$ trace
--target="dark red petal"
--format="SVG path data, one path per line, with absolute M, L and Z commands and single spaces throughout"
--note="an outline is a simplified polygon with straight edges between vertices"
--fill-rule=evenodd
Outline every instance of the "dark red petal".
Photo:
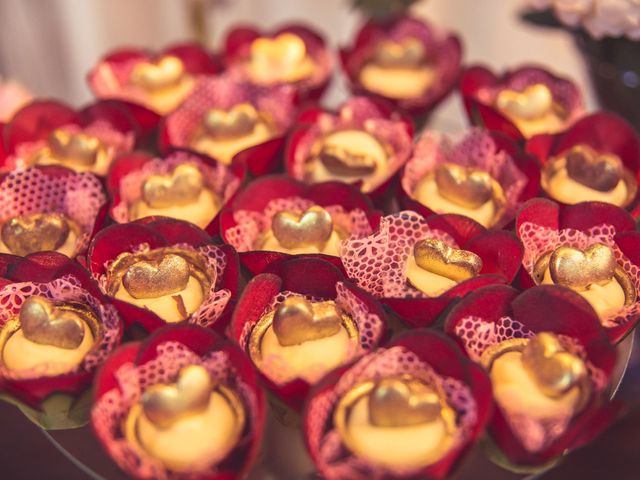
M 158 357 L 157 347 L 162 344 L 168 342 L 177 342 L 183 344 L 191 350 L 197 355 L 201 357 L 210 352 L 222 339 L 218 334 L 209 329 L 197 325 L 187 324 L 174 324 L 167 325 L 157 330 L 141 343 L 136 360 L 136 365 L 142 365 Z
M 167 245 L 181 244 L 185 243 L 197 248 L 198 247 L 211 243 L 211 239 L 207 233 L 192 223 L 172 218 L 164 217 L 146 217 L 135 222 L 136 224 L 145 225 L 151 228 L 163 236 Z
M 344 276 L 338 268 L 331 264 L 323 260 L 312 258 L 297 258 L 295 257 L 270 264 L 266 272 L 278 275 L 282 282 L 282 290 L 288 290 L 305 295 L 310 295 L 329 298 L 335 298 L 337 294 L 336 289 L 336 282 L 345 280 Z
M 586 230 L 590 228 L 604 224 L 612 225 L 616 230 L 616 232 L 633 231 L 636 229 L 635 223 L 630 214 L 621 208 L 611 204 L 600 202 L 585 202 L 574 205 L 565 206 L 560 209 L 560 225 L 564 228 L 571 228 L 579 230 Z
M 519 234 L 520 228 L 523 224 L 528 222 L 555 230 L 558 230 L 563 227 L 560 222 L 560 208 L 557 203 L 547 199 L 535 198 L 524 203 L 520 209 L 516 217 L 516 233 Z
M 249 172 L 256 177 L 271 173 L 278 169 L 282 150 L 284 147 L 285 141 L 284 136 L 273 138 L 260 144 L 250 147 L 239 152 L 234 156 L 232 162 L 245 165 Z
M 267 307 L 282 289 L 282 281 L 277 275 L 265 273 L 256 276 L 248 283 L 238 301 L 232 317 L 230 329 L 230 335 L 235 341 L 239 341 L 245 324 L 257 322 Z
M 106 180 L 106 184 L 109 192 L 112 193 L 119 190 L 121 180 L 131 172 L 141 169 L 143 165 L 152 160 L 152 156 L 143 152 L 132 152 L 119 157 L 112 163 Z
M 515 277 L 520 267 L 524 253 L 524 249 L 519 239 L 511 232 L 490 230 L 481 233 L 470 239 L 466 244 L 462 245 L 463 249 L 473 252 L 480 256 L 483 262 L 481 273 L 486 274 L 495 274 L 503 276 L 506 279 L 507 283 L 511 283 Z
M 115 350 L 102 365 L 97 372 L 94 386 L 95 396 L 96 400 L 101 398 L 107 392 L 115 388 L 119 388 L 119 383 L 115 375 L 118 369 L 125 364 L 134 363 L 141 344 L 140 342 L 130 342 Z
M 304 184 L 285 175 L 272 175 L 259 178 L 252 182 L 238 194 L 232 205 L 233 210 L 245 210 L 262 212 L 269 202 L 276 199 L 299 196 L 303 196 L 306 189 Z
M 123 108 L 119 102 L 111 100 L 101 100 L 88 105 L 79 112 L 79 120 L 84 127 L 96 121 L 103 121 L 108 123 L 109 125 L 123 134 L 132 132 L 137 138 L 141 133 L 137 123 L 129 111 Z
M 185 66 L 186 71 L 192 74 L 216 74 L 218 69 L 212 57 L 200 44 L 194 43 L 183 43 L 169 47 L 162 54 L 169 55 L 173 55 L 179 58 Z
M 485 228 L 477 222 L 470 218 L 465 216 L 454 214 L 443 214 L 439 215 L 432 215 L 424 220 L 430 228 L 440 230 L 452 236 L 458 245 L 463 246 L 473 238 L 485 231 Z
M 70 107 L 57 101 L 45 100 L 39 100 L 31 103 L 24 107 L 15 114 L 10 123 L 7 124 L 4 132 L 7 151 L 13 152 L 18 144 L 46 139 L 51 132 L 55 129 L 62 126 L 72 124 L 76 125 L 79 124 L 79 115 Z
M 236 57 L 245 55 L 248 51 L 248 47 L 254 40 L 260 36 L 257 30 L 253 26 L 247 25 L 241 25 L 237 26 L 227 33 L 224 43 L 224 52 L 225 62 L 228 64 L 234 61 Z

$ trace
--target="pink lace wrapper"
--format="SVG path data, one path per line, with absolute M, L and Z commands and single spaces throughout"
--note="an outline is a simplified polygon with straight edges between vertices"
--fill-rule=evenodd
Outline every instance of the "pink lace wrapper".
M 486 87 L 479 90 L 476 93 L 478 100 L 488 105 L 494 105 L 499 92 L 506 89 L 519 92 L 523 91 L 528 87 L 537 84 L 542 84 L 549 88 L 555 102 L 562 106 L 567 115 L 565 121 L 568 126 L 572 124 L 582 116 L 584 112 L 584 106 L 580 92 L 576 86 L 570 82 L 562 80 L 555 80 L 548 74 L 540 70 L 526 69 L 522 71 L 512 75 L 507 81 L 496 84 L 490 87 Z
M 245 443 L 253 434 L 257 404 L 257 399 L 251 389 L 238 378 L 233 366 L 225 352 L 211 352 L 201 358 L 186 346 L 178 342 L 168 341 L 157 346 L 157 357 L 139 367 L 130 363 L 122 365 L 115 373 L 119 387 L 109 391 L 99 398 L 93 406 L 92 415 L 92 423 L 96 433 L 116 463 L 130 475 L 144 479 L 182 479 L 201 478 L 206 474 L 215 475 L 217 466 L 212 466 L 205 472 L 178 473 L 169 471 L 157 460 L 143 453 L 128 442 L 123 433 L 122 426 L 130 410 L 137 402 L 148 387 L 161 383 L 165 384 L 174 382 L 181 368 L 191 365 L 200 365 L 207 369 L 214 384 L 222 384 L 232 389 L 240 398 L 246 410 L 249 428 L 244 438 L 240 440 L 239 445 Z
M 443 163 L 451 163 L 488 172 L 501 186 L 504 192 L 506 201 L 506 207 L 503 219 L 512 218 L 519 205 L 518 200 L 528 181 L 527 177 L 517 167 L 510 155 L 503 151 L 498 151 L 494 141 L 487 132 L 479 129 L 470 129 L 458 142 L 447 136 L 440 137 L 436 134 L 425 132 L 414 147 L 413 155 L 406 164 L 401 181 L 402 186 L 405 192 L 413 197 L 416 186 L 426 175 L 432 172 Z
M 411 153 L 412 141 L 403 123 L 386 118 L 381 115 L 374 103 L 364 97 L 354 97 L 347 101 L 336 115 L 327 112 L 320 114 L 317 121 L 305 134 L 299 141 L 294 152 L 294 162 L 292 168 L 292 176 L 299 180 L 304 180 L 304 166 L 311 156 L 311 151 L 315 143 L 324 136 L 334 131 L 342 129 L 358 129 L 369 133 L 391 149 L 392 153 L 387 159 L 387 170 L 388 176 L 378 184 L 371 186 L 372 191 L 378 187 L 394 174 L 406 161 Z
M 427 384 L 441 387 L 445 393 L 449 404 L 457 413 L 457 427 L 453 444 L 451 450 L 460 448 L 470 436 L 477 419 L 477 409 L 475 401 L 469 388 L 457 379 L 440 375 L 427 364 L 421 361 L 417 355 L 403 347 L 396 346 L 386 349 L 379 349 L 360 360 L 340 378 L 333 389 L 324 391 L 310 399 L 306 416 L 310 420 L 307 425 L 307 439 L 310 451 L 314 454 L 318 468 L 323 477 L 331 479 L 343 479 L 396 478 L 418 474 L 417 470 L 390 470 L 352 454 L 344 444 L 339 433 L 334 427 L 332 419 L 333 413 L 340 398 L 355 386 L 366 381 L 376 381 L 382 378 L 407 374 L 421 380 Z
M 528 274 L 533 277 L 533 271 L 536 261 L 545 254 L 561 246 L 567 246 L 583 250 L 596 243 L 602 243 L 613 249 L 617 262 L 628 276 L 635 287 L 636 291 L 640 291 L 640 267 L 632 263 L 622 252 L 615 242 L 614 237 L 616 233 L 615 229 L 612 225 L 604 224 L 593 227 L 585 231 L 570 229 L 555 230 L 528 222 L 524 222 L 519 228 L 518 234 L 524 246 L 524 252 L 523 265 Z M 607 328 L 622 325 L 640 313 L 640 300 L 630 305 L 622 307 L 605 318 L 601 318 L 602 325 Z
M 90 173 L 72 173 L 62 176 L 50 176 L 35 167 L 24 170 L 17 170 L 8 174 L 0 185 L 0 220 L 4 221 L 19 216 L 35 213 L 63 213 L 80 227 L 81 232 L 78 236 L 73 256 L 81 252 L 87 247 L 95 221 L 100 209 L 106 201 L 99 179 Z
M 233 175 L 229 168 L 223 164 L 216 162 L 214 166 L 208 165 L 197 157 L 186 152 L 174 152 L 165 159 L 155 158 L 145 163 L 140 169 L 131 172 L 120 180 L 119 188 L 120 202 L 114 205 L 111 212 L 115 221 L 119 223 L 126 223 L 131 220 L 129 213 L 131 206 L 141 199 L 142 193 L 142 188 L 146 179 L 153 175 L 167 175 L 177 166 L 181 164 L 191 164 L 197 166 L 204 178 L 206 187 L 212 190 L 221 201 L 222 206 L 233 196 L 240 186 L 241 180 Z
M 182 147 L 190 147 L 194 137 L 202 125 L 203 116 L 211 109 L 215 108 L 227 111 L 240 103 L 249 103 L 260 113 L 266 114 L 273 123 L 276 131 L 275 136 L 282 135 L 289 126 L 294 113 L 294 91 L 289 87 L 278 87 L 268 88 L 234 82 L 229 76 L 203 78 L 199 82 L 191 94 L 178 109 L 166 117 L 166 128 L 168 132 L 171 145 Z
M 379 230 L 372 235 L 364 238 L 347 240 L 343 244 L 341 250 L 341 260 L 349 277 L 355 280 L 360 287 L 379 298 L 428 298 L 424 293 L 413 287 L 407 281 L 407 263 L 413 252 L 414 245 L 420 240 L 427 238 L 440 240 L 453 248 L 459 248 L 454 239 L 448 234 L 442 231 L 430 228 L 419 214 L 411 211 L 405 211 L 382 218 Z
M 84 127 L 73 124 L 65 125 L 57 129 L 73 134 L 82 133 L 97 138 L 106 150 L 107 162 L 109 166 L 115 158 L 119 155 L 132 150 L 135 143 L 135 136 L 133 132 L 129 132 L 125 134 L 113 128 L 107 121 L 101 120 L 97 120 Z M 31 160 L 37 152 L 48 145 L 47 140 L 40 140 L 31 142 L 25 142 L 18 145 L 15 154 L 9 157 L 5 163 L 8 170 L 23 169 L 31 165 Z M 74 169 L 70 165 L 69 168 Z
M 536 334 L 519 322 L 508 317 L 503 317 L 494 322 L 486 321 L 479 317 L 469 316 L 461 320 L 456 326 L 454 332 L 457 337 L 462 341 L 467 353 L 472 360 L 478 362 L 484 351 L 491 346 L 497 345 L 506 340 L 517 338 L 532 338 Z M 526 450 L 532 453 L 543 451 L 565 432 L 573 417 L 569 415 L 560 415 L 542 418 L 535 418 L 509 408 L 509 405 L 499 404 L 500 408 L 509 426 Z M 608 380 L 604 372 L 592 364 L 587 357 L 584 347 L 570 336 L 558 335 L 559 340 L 565 349 L 583 360 L 587 368 L 591 382 L 596 394 L 603 392 L 607 385 Z
M 225 236 L 228 242 L 239 252 L 246 252 L 255 250 L 260 238 L 270 229 L 273 217 L 281 211 L 302 212 L 315 205 L 313 201 L 300 197 L 290 197 L 275 199 L 267 204 L 263 212 L 244 210 L 234 211 L 234 220 L 237 224 L 225 231 Z M 372 230 L 365 211 L 358 209 L 347 211 L 340 205 L 323 206 L 331 216 L 335 228 L 348 234 L 349 238 L 361 238 L 371 234 Z
M 384 328 L 383 320 L 379 316 L 368 311 L 367 307 L 351 292 L 344 286 L 343 282 L 337 282 L 336 287 L 337 295 L 335 299 L 316 297 L 303 295 L 307 300 L 316 302 L 330 300 L 335 300 L 336 305 L 352 318 L 356 325 L 359 335 L 359 345 L 351 347 L 346 359 L 345 363 L 356 356 L 372 349 L 380 338 Z M 281 385 L 293 380 L 295 377 L 288 365 L 277 358 L 265 357 L 262 361 L 261 371 L 275 383 Z M 294 296 L 300 296 L 300 294 L 289 291 L 281 291 L 261 315 L 262 316 L 274 310 L 287 298 Z M 310 368 L 306 375 L 311 379 L 309 383 L 315 383 L 327 373 L 326 365 L 320 364 Z M 255 323 L 246 322 L 238 343 L 246 350 L 251 332 Z
M 224 311 L 231 297 L 231 292 L 228 288 L 220 289 L 220 282 L 223 277 L 223 273 L 226 267 L 227 260 L 223 251 L 219 248 L 213 245 L 207 245 L 197 248 L 197 249 L 188 244 L 176 244 L 171 247 L 197 252 L 204 257 L 210 271 L 215 275 L 212 279 L 208 293 L 196 311 L 190 315 L 186 322 L 197 324 L 206 327 L 212 326 L 220 317 Z M 99 274 L 94 276 L 102 291 L 107 295 L 108 274 Z M 141 244 L 137 248 L 132 250 L 131 253 L 146 253 L 151 251 L 148 244 Z M 108 272 L 113 261 L 105 262 L 105 271 Z
M 74 277 L 70 275 L 46 283 L 26 282 L 8 284 L 0 290 L 0 331 L 7 322 L 18 317 L 21 307 L 26 299 L 35 295 L 58 301 L 71 302 L 76 302 L 89 306 L 99 319 L 102 330 L 102 335 L 86 355 L 78 366 L 68 373 L 91 372 L 101 365 L 115 347 L 119 340 L 120 322 L 116 309 L 111 305 L 103 305 L 87 291 L 82 288 L 80 282 Z M 55 362 L 47 362 L 26 370 L 17 370 L 9 369 L 0 363 L 0 378 L 18 380 L 50 376 L 49 372 L 57 367 Z

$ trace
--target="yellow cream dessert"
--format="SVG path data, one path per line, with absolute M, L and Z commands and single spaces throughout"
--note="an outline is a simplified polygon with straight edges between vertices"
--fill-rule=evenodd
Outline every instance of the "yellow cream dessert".
M 417 184 L 412 195 L 415 199 L 433 211 L 442 214 L 446 213 L 463 215 L 473 219 L 485 227 L 492 227 L 503 215 L 506 201 L 502 187 L 488 172 L 452 163 L 443 163 L 434 170 L 423 177 Z
M 74 255 L 78 238 L 82 232 L 77 224 L 63 213 L 33 213 L 11 218 L 3 222 L 0 231 L 0 253 L 8 253 L 21 256 L 25 256 L 36 252 L 53 250 L 71 257 Z
M 46 145 L 35 152 L 30 163 L 40 165 L 61 165 L 78 172 L 89 172 L 101 176 L 106 175 L 110 165 L 111 156 L 108 148 L 96 137 L 83 133 L 74 133 L 60 129 L 54 129 L 47 139 Z
M 573 204 L 589 201 L 597 201 L 609 203 L 623 207 L 627 206 L 635 197 L 637 190 L 637 185 L 633 173 L 626 169 L 617 155 L 607 153 L 601 154 L 586 145 L 579 144 L 550 160 L 543 168 L 541 178 L 541 186 L 553 199 L 566 204 Z
M 365 64 L 359 73 L 359 81 L 367 90 L 389 98 L 398 99 L 421 97 L 428 91 L 436 79 L 435 69 L 428 62 L 424 44 L 418 39 L 411 36 L 398 42 L 386 40 L 380 42 L 371 60 Z
M 235 392 L 223 384 L 215 384 L 207 370 L 200 365 L 189 365 L 180 370 L 175 383 L 154 385 L 148 388 L 129 412 L 125 424 L 126 439 L 134 446 L 162 463 L 167 469 L 177 472 L 199 472 L 215 465 L 224 459 L 238 443 L 246 422 L 246 413 L 241 400 Z
M 191 222 L 201 228 L 206 228 L 213 219 L 221 207 L 220 199 L 214 191 L 208 187 L 198 167 L 191 164 L 180 164 L 174 168 L 171 173 L 164 175 L 159 174 L 148 177 L 142 185 L 140 198 L 129 207 L 129 219 L 134 220 L 155 215 L 169 217 Z
M 436 297 L 463 281 L 477 276 L 482 268 L 482 261 L 479 256 L 471 252 L 450 247 L 445 242 L 435 239 L 425 239 L 417 242 L 414 246 L 413 253 L 407 260 L 406 273 L 408 283 L 430 297 Z
M 552 92 L 546 85 L 539 83 L 530 86 L 521 91 L 505 89 L 498 94 L 495 101 L 495 106 L 516 125 L 525 138 L 529 138 L 537 134 L 548 133 L 556 133 L 565 129 L 567 113 L 562 106 L 555 102 Z
M 604 319 L 614 314 L 622 308 L 635 302 L 637 293 L 635 287 L 626 273 L 617 262 L 613 250 L 608 246 L 601 243 L 596 243 L 583 250 L 566 246 L 562 246 L 542 256 L 536 263 L 534 267 L 534 280 L 540 284 L 559 284 L 573 289 L 589 302 L 600 318 Z
M 195 81 L 193 77 L 186 72 L 184 63 L 178 57 L 171 55 L 166 55 L 156 61 L 140 62 L 134 68 L 129 79 L 130 84 L 144 91 L 147 101 L 151 108 L 164 115 L 176 109 L 192 91 Z
M 355 455 L 387 468 L 406 469 L 422 468 L 434 463 L 443 458 L 453 445 L 456 426 L 456 414 L 447 401 L 445 393 L 440 389 L 409 375 L 403 375 L 357 384 L 340 399 L 334 413 L 334 423 L 344 443 Z
M 35 370 L 44 375 L 59 375 L 75 369 L 83 360 L 99 339 L 101 332 L 99 321 L 94 312 L 88 307 L 79 303 L 55 301 L 41 296 L 34 295 L 25 300 L 17 317 L 6 324 L 0 333 L 0 345 L 2 349 L 2 363 L 7 369 L 19 371 Z
M 308 52 L 305 43 L 299 36 L 292 33 L 282 33 L 274 38 L 261 37 L 254 40 L 250 47 L 250 56 L 246 65 L 247 72 L 252 80 L 256 83 L 266 85 L 281 83 L 294 83 L 311 77 L 316 72 L 316 64 Z
M 212 279 L 216 273 L 211 272 L 205 260 L 199 253 L 174 247 L 165 247 L 138 254 L 122 253 L 111 265 L 107 274 L 107 287 L 109 295 L 137 306 L 151 311 L 168 323 L 179 322 L 185 320 L 198 309 L 208 295 Z
M 262 369 L 266 362 L 279 368 L 278 378 L 286 377 L 285 381 L 301 378 L 310 382 L 317 380 L 318 376 L 340 365 L 349 359 L 358 346 L 358 331 L 354 320 L 337 306 L 334 301 L 311 302 L 300 296 L 293 296 L 288 298 L 275 309 L 264 315 L 254 326 L 251 333 L 248 347 L 250 356 L 258 368 Z M 269 377 L 270 371 L 262 371 Z

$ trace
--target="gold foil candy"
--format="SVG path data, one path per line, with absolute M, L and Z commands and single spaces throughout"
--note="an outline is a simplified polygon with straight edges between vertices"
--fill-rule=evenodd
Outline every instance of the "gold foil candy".
M 559 284 L 578 290 L 584 290 L 591 284 L 602 284 L 611 280 L 615 275 L 617 264 L 613 250 L 606 245 L 597 242 L 584 250 L 566 246 L 559 247 L 552 253 L 549 262 L 549 270 L 551 278 L 555 284 Z
M 612 154 L 600 154 L 587 145 L 576 145 L 566 155 L 566 167 L 567 173 L 573 180 L 590 188 L 603 192 L 607 192 L 613 190 L 619 183 L 623 175 L 623 166 L 619 156 Z
M 310 246 L 316 246 L 320 248 L 328 241 L 333 232 L 333 224 L 331 216 L 325 209 L 319 206 L 312 206 L 300 215 L 287 211 L 278 212 L 272 219 L 271 229 L 275 237 L 284 248 L 296 248 Z
M 488 172 L 467 167 L 451 163 L 445 163 L 438 166 L 435 171 L 435 179 L 440 195 L 450 201 L 467 208 L 478 208 L 483 205 L 492 198 L 493 190 L 493 179 Z
M 48 143 L 51 154 L 64 163 L 67 163 L 84 166 L 90 166 L 95 164 L 99 155 L 103 149 L 102 144 L 99 139 L 93 136 L 82 133 L 72 133 L 59 129 L 55 129 L 48 137 Z
M 292 33 L 282 33 L 272 39 L 265 37 L 258 38 L 253 41 L 250 48 L 251 54 L 251 61 L 262 68 L 269 69 L 274 67 L 282 69 L 291 68 L 302 62 L 305 58 L 307 53 L 305 43 L 299 36 Z
M 417 265 L 421 268 L 435 274 L 440 275 L 455 281 L 460 282 L 474 277 L 478 275 L 482 268 L 482 259 L 474 253 L 464 250 L 452 248 L 442 241 L 435 239 L 424 239 L 417 242 L 414 246 L 414 257 Z
M 36 252 L 48 250 L 57 250 L 66 242 L 70 231 L 69 223 L 64 215 L 59 213 L 32 213 L 10 219 L 3 224 L 1 232 L 2 240 L 12 253 L 23 256 Z
M 168 254 L 156 261 L 139 261 L 130 266 L 122 278 L 122 282 L 124 287 L 129 293 L 133 297 L 138 299 L 143 298 L 156 298 L 182 291 L 187 285 L 191 274 L 189 263 L 186 259 L 179 255 L 173 254 Z
M 55 302 L 41 296 L 34 295 L 26 299 L 20 309 L 19 318 L 24 337 L 33 342 L 44 345 L 49 345 L 66 349 L 74 349 L 80 346 L 84 337 L 84 326 L 82 317 L 72 310 L 57 306 Z
M 154 91 L 163 89 L 177 84 L 181 81 L 185 74 L 185 68 L 183 63 L 178 57 L 171 55 L 167 55 L 154 62 L 141 62 L 136 65 L 133 70 L 130 79 L 131 83 L 146 90 Z
M 342 324 L 341 315 L 333 301 L 311 303 L 301 296 L 293 296 L 284 300 L 278 307 L 275 313 L 272 326 L 278 340 L 282 346 L 290 346 L 331 336 L 339 332 Z
M 516 117 L 526 120 L 534 120 L 542 117 L 553 110 L 553 96 L 549 88 L 543 84 L 534 84 L 519 92 L 507 89 L 500 91 L 496 99 L 496 105 L 499 110 Z
M 369 397 L 369 415 L 371 424 L 380 427 L 402 427 L 432 422 L 440 418 L 442 407 L 440 396 L 434 389 L 417 380 L 406 381 L 396 378 L 387 378 L 378 382 Z
M 200 171 L 197 166 L 189 164 L 181 164 L 176 167 L 170 175 L 153 175 L 146 179 L 142 187 L 142 196 L 145 202 L 152 208 L 168 208 L 173 206 L 186 205 L 195 202 L 198 198 L 204 186 L 204 180 Z
M 325 144 L 322 147 L 317 157 L 332 174 L 342 176 L 361 176 L 368 175 L 374 172 L 376 168 L 376 161 L 372 156 L 365 153 L 357 153 L 349 151 L 347 148 L 335 145 Z
M 222 109 L 214 108 L 207 111 L 203 118 L 203 125 L 205 130 L 208 135 L 216 139 L 229 139 L 236 138 L 248 135 L 252 133 L 259 119 L 259 115 L 254 106 L 249 103 L 243 103 L 233 106 L 228 112 Z
M 376 49 L 373 59 L 374 63 L 385 68 L 417 68 L 425 62 L 426 58 L 426 50 L 424 44 L 418 39 L 414 37 L 408 37 L 397 42 L 390 40 L 384 40 L 379 43 Z

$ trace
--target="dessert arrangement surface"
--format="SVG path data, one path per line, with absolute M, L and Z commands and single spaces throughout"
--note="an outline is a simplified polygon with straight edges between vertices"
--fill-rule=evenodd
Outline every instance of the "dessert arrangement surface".
M 551 478 L 632 416 L 618 392 L 633 353 L 633 338 L 640 315 L 640 198 L 640 136 L 619 114 L 596 107 L 583 73 L 530 61 L 521 44 L 517 63 L 477 62 L 466 57 L 478 47 L 464 28 L 456 31 L 422 14 L 415 1 L 354 0 L 361 18 L 352 35 L 338 46 L 313 23 L 290 21 L 266 29 L 261 23 L 232 25 L 215 49 L 196 42 L 171 43 L 156 49 L 122 47 L 104 53 L 85 74 L 93 99 L 79 108 L 59 99 L 39 98 L 12 82 L 0 81 L 0 397 L 15 408 L 8 415 L 25 417 L 70 460 L 80 477 L 153 479 L 382 478 Z

